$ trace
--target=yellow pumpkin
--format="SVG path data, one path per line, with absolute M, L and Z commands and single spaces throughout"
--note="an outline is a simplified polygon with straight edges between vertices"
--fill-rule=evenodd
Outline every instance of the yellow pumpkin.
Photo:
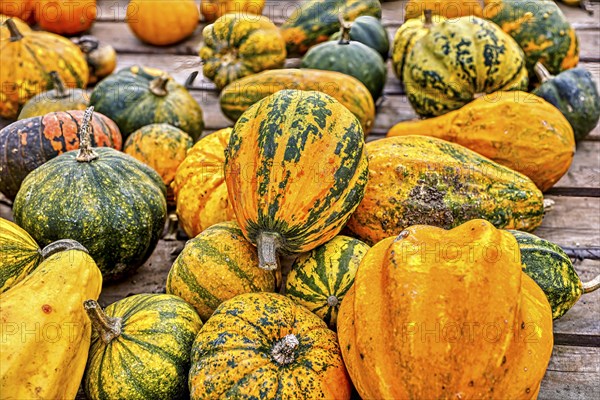
M 265 4 L 265 0 L 202 0 L 200 6 L 200 10 L 205 22 L 211 23 L 223 15 L 234 12 L 257 15 L 261 15 Z

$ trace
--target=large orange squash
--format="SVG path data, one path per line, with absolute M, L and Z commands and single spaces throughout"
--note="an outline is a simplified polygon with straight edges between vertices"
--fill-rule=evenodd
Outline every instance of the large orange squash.
M 95 21 L 97 13 L 96 0 L 84 0 L 80 1 L 60 0 L 35 0 L 39 2 L 36 11 L 36 19 L 41 28 L 51 32 L 63 35 L 74 35 L 82 33 L 88 30 Z

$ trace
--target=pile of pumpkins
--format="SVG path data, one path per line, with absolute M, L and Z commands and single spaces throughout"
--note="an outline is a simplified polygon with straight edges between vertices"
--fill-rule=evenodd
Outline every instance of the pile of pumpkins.
M 70 41 L 52 33 L 32 30 L 20 19 L 3 17 L 0 29 L 1 68 L 0 116 L 20 119 L 0 131 L 0 191 L 13 202 L 14 223 L 0 218 L 0 312 L 3 320 L 0 348 L 0 386 L 2 394 L 17 398 L 74 398 L 81 384 L 89 399 L 138 398 L 350 398 L 357 393 L 363 398 L 536 398 L 553 349 L 552 320 L 563 316 L 584 294 L 600 287 L 598 280 L 582 283 L 562 248 L 530 233 L 543 222 L 543 194 L 569 170 L 576 144 L 599 123 L 600 97 L 590 74 L 578 65 L 578 43 L 575 33 L 553 1 L 541 0 L 525 11 L 520 0 L 486 1 L 486 8 L 468 1 L 408 1 L 405 22 L 397 31 L 391 47 L 391 63 L 415 112 L 424 119 L 400 122 L 382 139 L 366 142 L 386 80 L 389 43 L 378 0 L 305 1 L 279 29 L 262 13 L 264 1 L 202 1 L 201 12 L 210 24 L 203 29 L 203 73 L 220 91 L 221 110 L 235 125 L 204 136 L 203 110 L 187 89 L 194 76 L 182 85 L 164 71 L 139 65 L 114 72 L 115 52 L 88 35 Z M 180 226 L 190 239 L 171 267 L 164 292 L 126 297 L 102 309 L 98 302 L 103 283 L 127 278 L 150 257 L 164 231 L 169 209 L 175 208 Z M 188 7 L 185 2 L 137 20 L 133 14 L 144 9 L 144 1 L 132 0 L 127 22 L 158 26 Z M 140 39 L 159 46 L 183 40 L 197 28 L 198 10 L 163 43 L 155 43 L 132 28 Z M 302 56 L 302 69 L 283 69 L 289 56 Z M 289 274 L 282 276 L 282 260 L 292 262 Z M 84 88 L 98 80 L 89 97 Z

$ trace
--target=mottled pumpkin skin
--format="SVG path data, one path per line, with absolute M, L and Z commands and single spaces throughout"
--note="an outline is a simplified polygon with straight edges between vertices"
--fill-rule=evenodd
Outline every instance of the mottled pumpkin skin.
M 40 116 L 18 121 L 0 130 L 0 191 L 10 199 L 14 199 L 20 187 L 22 182 L 29 173 L 47 161 L 65 152 L 79 148 L 79 138 L 77 131 L 83 120 L 84 111 L 68 111 L 64 112 L 55 112 Z M 103 147 L 110 147 L 120 151 L 122 145 L 122 141 L 119 129 L 110 119 L 99 113 L 94 113 L 90 126 L 91 130 L 90 141 L 92 146 Z
M 280 90 L 289 89 L 304 90 L 308 91 L 313 90 L 325 93 L 333 97 L 345 106 L 359 119 L 365 135 L 369 133 L 374 123 L 375 115 L 375 107 L 373 99 L 368 90 L 359 80 L 349 75 L 334 71 L 328 71 L 313 69 L 278 69 L 266 71 L 240 79 L 230 84 L 223 89 L 220 96 L 221 109 L 227 117 L 235 121 L 252 105 L 264 98 Z
M 249 15 L 242 13 L 233 13 L 222 16 L 213 24 L 206 26 L 203 31 L 204 44 L 199 53 L 203 63 L 203 75 L 213 81 L 219 90 L 235 80 L 269 69 L 283 68 L 286 56 L 285 43 L 278 28 L 266 17 Z
M 406 2 L 404 15 L 406 20 L 416 18 L 420 18 L 423 14 L 425 10 L 431 10 L 433 15 L 439 15 L 448 18 L 454 18 L 471 15 L 482 17 L 482 10 L 480 2 L 476 0 L 410 0 Z
M 475 218 L 484 218 L 499 228 L 517 229 L 531 231 L 540 225 L 544 214 L 542 193 L 528 177 L 498 164 L 462 146 L 435 138 L 422 136 L 400 136 L 369 142 L 366 146 L 369 162 L 369 182 L 363 200 L 349 221 L 347 227 L 359 238 L 370 245 L 393 235 L 412 225 L 425 224 L 449 229 Z
M 372 16 L 364 15 L 358 17 L 352 22 L 349 34 L 352 41 L 357 41 L 362 43 L 377 51 L 381 55 L 384 60 L 387 60 L 390 48 L 390 44 L 388 34 L 380 19 L 374 17 Z M 331 40 L 339 40 L 341 37 L 341 32 L 338 32 L 331 36 Z
M 42 257 L 38 245 L 29 234 L 17 225 L 10 221 L 0 218 L 0 252 L 2 255 L 0 258 L 0 293 L 4 292 L 22 280 L 28 275 L 41 263 Z
M 75 35 L 80 34 L 90 29 L 96 19 L 97 11 L 96 0 L 88 0 L 73 2 L 66 0 L 34 0 L 37 2 L 35 16 L 38 24 L 42 30 L 62 35 Z
M 331 329 L 335 329 L 337 320 L 338 311 L 344 297 L 354 282 L 354 278 L 360 262 L 370 247 L 357 239 L 339 235 L 328 242 L 310 251 L 299 256 L 294 262 L 291 270 L 287 277 L 286 286 L 286 295 L 307 308 L 325 321 Z
M 85 110 L 89 105 L 89 97 L 85 90 L 79 89 L 73 89 L 67 90 L 65 94 L 61 95 L 54 89 L 49 91 L 41 93 L 28 100 L 22 108 L 18 116 L 18 120 L 44 115 L 53 112 L 76 110 Z
M 485 220 L 472 220 L 450 231 L 430 226 L 411 226 L 398 236 L 385 239 L 369 250 L 358 268 L 354 284 L 342 303 L 338 320 L 338 335 L 343 357 L 353 382 L 363 399 L 436 399 L 457 397 L 484 399 L 535 399 L 552 352 L 553 342 L 551 310 L 542 290 L 522 271 L 517 243 L 510 233 L 496 229 Z
M 208 135 L 197 142 L 189 151 L 177 170 L 174 180 L 171 185 L 176 199 L 176 211 L 181 227 L 191 239 L 214 224 L 235 219 L 235 215 L 228 198 L 228 194 L 223 171 L 225 160 L 225 150 L 228 144 L 232 128 L 226 128 Z
M 426 135 L 460 144 L 498 163 L 506 166 L 529 177 L 541 191 L 545 191 L 553 186 L 568 170 L 572 162 L 575 151 L 575 142 L 572 128 L 569 123 L 557 108 L 537 96 L 524 92 L 513 91 L 509 92 L 498 92 L 478 98 L 461 108 L 438 117 L 427 119 L 402 122 L 389 129 L 388 136 Z
M 107 344 L 102 341 L 96 329 L 92 332 L 91 345 L 83 385 L 87 397 L 92 400 L 127 399 L 188 399 L 187 376 L 190 365 L 189 354 L 196 335 L 202 326 L 201 320 L 192 307 L 178 297 L 166 294 L 138 294 L 118 301 L 108 306 L 104 311 L 110 317 L 121 319 L 121 334 Z
M 202 0 L 200 4 L 200 10 L 205 22 L 211 23 L 220 17 L 228 13 L 239 12 L 249 14 L 248 18 L 252 18 L 251 15 L 261 15 L 265 4 L 265 0 Z
M 336 336 L 321 319 L 287 297 L 273 293 L 252 293 L 238 296 L 222 304 L 205 324 L 195 340 L 192 349 L 192 365 L 189 375 L 189 382 L 191 399 L 219 399 L 224 398 L 247 399 L 350 399 L 351 387 L 341 356 Z M 274 346 L 288 335 L 294 335 L 298 343 L 292 354 L 292 360 L 288 363 L 280 363 L 273 358 Z

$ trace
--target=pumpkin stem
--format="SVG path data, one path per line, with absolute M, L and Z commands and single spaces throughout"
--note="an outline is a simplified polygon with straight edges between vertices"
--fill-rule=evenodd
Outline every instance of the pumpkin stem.
M 82 124 L 79 130 L 80 141 L 79 152 L 76 158 L 77 162 L 89 162 L 93 160 L 98 158 L 98 154 L 95 152 L 91 146 L 90 139 L 91 134 L 90 133 L 91 128 L 90 126 L 94 108 L 93 106 L 89 106 L 85 111 L 83 118 Z
M 184 84 L 184 87 L 189 90 L 192 86 L 192 85 L 198 74 L 198 71 L 193 71 L 187 78 Z
M 275 343 L 272 348 L 271 355 L 272 359 L 276 362 L 281 365 L 287 365 L 293 362 L 295 358 L 294 352 L 296 348 L 299 344 L 297 337 L 293 334 L 288 334 L 283 338 Z
M 590 0 L 581 0 L 579 6 L 590 15 L 590 16 L 594 14 L 594 12 L 589 1 Z
M 433 22 L 432 19 L 432 11 L 431 9 L 428 9 L 424 10 L 424 19 L 425 17 L 424 26 L 425 28 L 429 28 L 431 27 Z
M 329 307 L 336 307 L 339 303 L 339 299 L 334 295 L 332 295 L 327 298 L 327 303 Z
M 88 250 L 82 245 L 78 242 L 74 240 L 70 239 L 62 239 L 49 244 L 40 251 L 40 254 L 44 260 L 52 255 L 63 251 L 72 250 L 80 250 L 85 252 L 89 254 Z
M 544 65 L 539 62 L 537 62 L 534 67 L 534 71 L 538 78 L 541 83 L 543 83 L 547 81 L 553 77 L 549 72 L 544 66 Z
M 68 93 L 67 92 L 63 81 L 60 77 L 57 71 L 51 71 L 49 74 L 52 80 L 53 86 L 55 90 L 57 95 L 56 97 L 61 99 L 64 98 L 68 97 Z
M 168 241 L 173 241 L 177 240 L 178 222 L 178 218 L 176 214 L 172 213 L 168 215 L 168 220 L 167 233 L 164 235 L 163 240 Z
M 257 238 L 257 245 L 259 260 L 259 267 L 266 270 L 276 270 L 278 265 L 278 260 L 277 251 L 280 246 L 280 238 L 279 234 L 271 232 L 261 232 Z
M 352 22 L 349 22 L 344 19 L 343 14 L 343 13 L 339 12 L 338 17 L 340 24 L 341 28 L 340 29 L 340 39 L 338 43 L 344 45 L 349 44 L 350 40 L 350 31 L 352 26 Z
M 122 328 L 121 318 L 108 317 L 95 300 L 90 299 L 83 302 L 83 305 L 86 312 L 92 323 L 93 328 L 97 331 L 102 341 L 106 344 L 110 343 L 115 338 L 121 335 L 121 326 Z
M 87 54 L 99 48 L 99 42 L 97 38 L 93 36 L 89 35 L 85 35 L 78 38 L 71 39 L 80 48 L 83 53 Z
M 149 85 L 149 89 L 153 94 L 157 96 L 162 97 L 167 96 L 168 92 L 166 88 L 169 78 L 167 74 L 164 74 L 160 76 L 151 81 Z
M 590 281 L 582 283 L 583 291 L 585 293 L 590 293 L 600 288 L 600 275 L 597 275 L 595 278 Z
M 12 19 L 13 18 L 10 18 L 6 20 L 4 24 L 6 25 L 10 33 L 10 41 L 13 42 L 20 40 L 24 37 L 23 36 Z

